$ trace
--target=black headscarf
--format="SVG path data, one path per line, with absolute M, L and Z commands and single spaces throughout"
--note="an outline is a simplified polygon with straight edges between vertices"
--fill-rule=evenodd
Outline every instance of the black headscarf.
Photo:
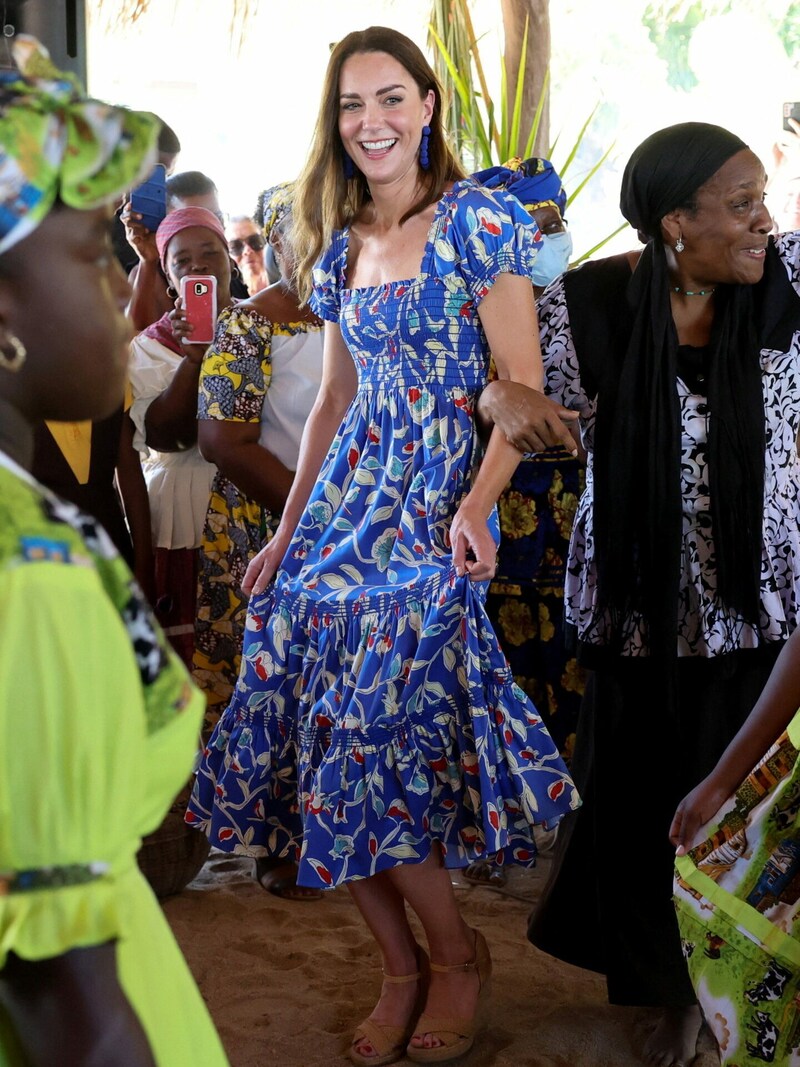
M 691 203 L 695 193 L 734 155 L 747 147 L 738 137 L 719 127 L 702 123 L 684 123 L 656 132 L 636 149 L 622 175 L 621 212 L 647 243 L 626 290 L 626 310 L 616 331 L 609 335 L 609 351 L 595 354 L 595 366 L 601 360 L 596 430 L 595 469 L 595 531 L 598 574 L 598 613 L 611 615 L 613 644 L 620 648 L 632 612 L 641 612 L 646 622 L 650 654 L 669 658 L 676 654 L 678 597 L 682 555 L 682 508 L 680 486 L 681 424 L 676 382 L 678 341 L 670 306 L 670 282 L 659 220 L 672 210 Z M 757 315 L 752 285 L 719 285 L 715 293 L 715 314 L 707 370 L 709 410 L 708 470 L 718 594 L 723 604 L 755 623 L 758 616 L 764 480 L 763 461 L 765 438 Z

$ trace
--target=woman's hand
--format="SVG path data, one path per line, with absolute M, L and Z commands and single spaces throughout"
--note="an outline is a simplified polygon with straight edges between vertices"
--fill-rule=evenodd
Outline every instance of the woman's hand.
M 456 573 L 460 576 L 467 574 L 472 581 L 483 581 L 491 579 L 494 575 L 496 568 L 497 545 L 489 529 L 485 512 L 472 503 L 469 494 L 462 502 L 453 520 L 450 531 L 450 539 Z
M 136 252 L 141 261 L 158 262 L 159 257 L 154 233 L 141 223 L 142 215 L 131 210 L 131 202 L 127 200 L 123 207 L 120 218 L 125 227 L 126 239 Z
M 712 773 L 690 792 L 679 804 L 670 826 L 669 837 L 678 855 L 683 855 L 692 845 L 700 828 L 711 819 L 730 795 L 730 792 Z
M 201 364 L 208 348 L 207 344 L 193 344 L 190 339 L 195 326 L 187 319 L 181 296 L 175 299 L 174 310 L 169 313 L 169 318 L 174 336 L 180 343 L 188 360 L 197 365 Z
M 282 560 L 291 538 L 281 535 L 280 528 L 271 540 L 253 557 L 248 566 L 242 582 L 242 589 L 248 595 L 262 593 L 266 587 L 273 579 Z
M 478 403 L 478 417 L 497 427 L 510 443 L 523 453 L 540 452 L 550 447 L 561 445 L 574 457 L 579 453 L 569 425 L 579 420 L 579 413 L 563 407 L 540 392 L 520 383 L 507 380 L 498 380 L 491 383 L 483 390 Z

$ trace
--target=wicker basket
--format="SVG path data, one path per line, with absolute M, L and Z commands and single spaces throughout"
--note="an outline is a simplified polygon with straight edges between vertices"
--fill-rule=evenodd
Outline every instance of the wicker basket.
M 205 835 L 183 822 L 191 789 L 188 785 L 178 796 L 158 829 L 143 839 L 137 858 L 140 869 L 150 884 L 157 897 L 162 898 L 181 892 L 199 873 L 208 855 L 210 846 Z

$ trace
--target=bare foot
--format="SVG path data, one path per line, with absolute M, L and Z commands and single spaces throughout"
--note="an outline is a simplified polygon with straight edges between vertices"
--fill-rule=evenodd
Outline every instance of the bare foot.
M 697 1043 L 703 1020 L 699 1007 L 694 1005 L 684 1008 L 664 1008 L 655 1029 L 644 1045 L 643 1055 L 644 1062 L 655 1067 L 689 1067 L 697 1055 Z

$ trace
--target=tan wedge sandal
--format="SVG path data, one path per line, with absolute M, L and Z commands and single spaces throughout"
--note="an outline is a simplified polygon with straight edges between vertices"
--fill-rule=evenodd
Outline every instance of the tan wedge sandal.
M 472 1018 L 456 1017 L 434 1017 L 422 1013 L 405 1052 L 409 1059 L 416 1063 L 439 1063 L 454 1059 L 468 1052 L 473 1046 L 480 1024 L 480 1020 L 487 1006 L 490 989 L 491 961 L 487 943 L 480 931 L 475 931 L 475 954 L 473 960 L 463 964 L 447 966 L 430 963 L 430 972 L 449 973 L 475 970 L 479 980 L 479 994 L 475 1013 Z M 417 1046 L 412 1043 L 414 1037 L 422 1037 L 429 1033 L 443 1043 L 432 1047 Z
M 402 1059 L 406 1054 L 406 1047 L 414 1030 L 415 1023 L 420 1013 L 425 994 L 424 988 L 429 966 L 426 954 L 420 947 L 418 951 L 419 970 L 413 974 L 398 976 L 383 974 L 383 981 L 393 984 L 420 983 L 420 988 L 415 1007 L 406 1026 L 401 1027 L 384 1024 L 368 1018 L 358 1026 L 353 1037 L 349 1051 L 350 1060 L 359 1067 L 382 1067 Z M 374 1050 L 374 1055 L 367 1056 L 359 1053 L 356 1046 L 368 1042 Z

